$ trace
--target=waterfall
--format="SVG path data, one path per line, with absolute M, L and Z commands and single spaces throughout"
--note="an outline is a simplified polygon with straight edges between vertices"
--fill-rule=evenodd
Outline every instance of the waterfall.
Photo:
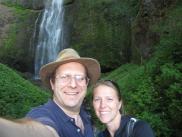
M 63 23 L 64 13 L 63 4 L 63 0 L 51 0 L 47 0 L 46 4 L 45 2 L 45 7 L 41 20 L 38 33 L 38 40 L 36 45 L 35 54 L 35 64 L 34 68 L 35 74 L 35 79 L 39 79 L 39 71 L 41 66 L 50 62 L 54 60 L 57 56 L 60 50 L 64 49 L 63 44 Z

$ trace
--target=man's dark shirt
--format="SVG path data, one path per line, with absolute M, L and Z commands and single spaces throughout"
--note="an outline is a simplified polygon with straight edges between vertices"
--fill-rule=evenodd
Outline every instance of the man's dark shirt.
M 28 113 L 26 117 L 41 122 L 41 123 L 52 127 L 56 130 L 60 137 L 94 137 L 94 135 L 89 115 L 85 112 L 83 108 L 81 108 L 80 115 L 82 119 L 84 126 L 84 133 L 82 133 L 80 128 L 75 125 L 75 120 L 64 113 L 62 109 L 58 107 L 58 106 L 54 101 L 50 100 L 47 103 L 41 106 L 34 108 Z

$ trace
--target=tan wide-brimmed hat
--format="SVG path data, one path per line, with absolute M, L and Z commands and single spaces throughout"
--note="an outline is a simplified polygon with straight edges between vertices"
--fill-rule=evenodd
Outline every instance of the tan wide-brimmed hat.
M 41 67 L 40 72 L 40 77 L 44 85 L 50 89 L 51 89 L 50 82 L 50 77 L 54 72 L 57 68 L 58 67 L 63 64 L 71 62 L 77 62 L 85 66 L 89 79 L 90 79 L 89 84 L 93 84 L 97 81 L 100 76 L 101 71 L 100 66 L 100 65 L 97 60 L 92 58 L 80 57 L 78 53 L 73 49 L 69 48 L 62 50 L 59 54 L 56 60 L 45 65 Z

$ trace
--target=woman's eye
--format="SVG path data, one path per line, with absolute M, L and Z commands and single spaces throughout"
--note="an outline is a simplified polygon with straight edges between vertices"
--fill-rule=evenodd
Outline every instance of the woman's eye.
M 113 101 L 113 99 L 111 98 L 107 98 L 108 101 Z

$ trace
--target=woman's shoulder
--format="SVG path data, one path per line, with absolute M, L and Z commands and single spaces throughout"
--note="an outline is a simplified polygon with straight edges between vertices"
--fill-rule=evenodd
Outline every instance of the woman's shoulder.
M 154 137 L 154 133 L 149 123 L 143 120 L 139 119 L 138 119 L 135 124 L 133 131 L 134 133 L 134 137 Z
M 129 115 L 124 115 L 122 116 L 121 125 L 117 132 L 116 131 L 116 136 L 120 136 L 123 135 L 121 136 L 131 137 L 129 136 L 136 137 L 154 137 L 154 134 L 152 128 L 151 129 L 150 124 L 145 121 Z M 111 135 L 109 133 L 106 128 L 105 130 L 101 131 L 97 134 L 97 137 L 106 137 Z
M 128 115 L 124 115 L 123 117 L 122 115 L 122 120 L 124 120 L 128 123 L 126 124 L 131 124 L 132 123 L 136 124 L 137 127 L 144 127 L 142 126 L 146 127 L 144 126 L 150 126 L 149 123 L 148 123 L 144 120 L 138 118 L 134 116 Z
M 144 120 L 140 119 L 137 118 L 129 115 L 127 115 L 122 118 L 125 119 L 127 122 L 125 131 L 126 130 L 127 131 L 127 135 L 130 135 L 128 136 L 132 135 L 132 137 L 154 137 L 154 134 L 152 128 L 151 128 L 149 123 Z

